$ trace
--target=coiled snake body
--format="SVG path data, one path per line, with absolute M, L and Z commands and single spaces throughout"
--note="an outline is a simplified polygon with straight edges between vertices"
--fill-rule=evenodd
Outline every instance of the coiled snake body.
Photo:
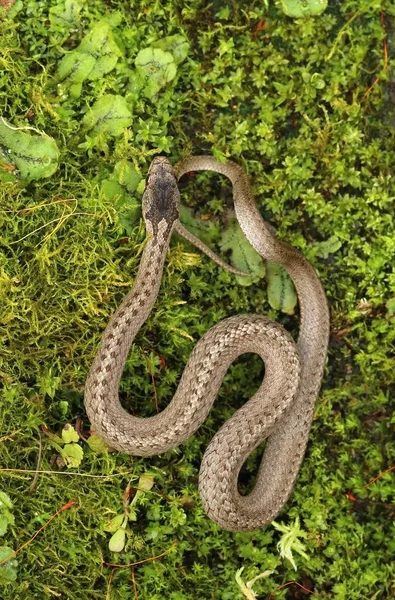
M 326 298 L 314 269 L 299 251 L 276 238 L 258 211 L 245 172 L 233 162 L 221 163 L 209 156 L 195 156 L 185 160 L 173 168 L 165 157 L 155 158 L 151 164 L 143 199 L 143 214 L 148 235 L 134 286 L 111 319 L 104 333 L 86 383 L 85 403 L 88 416 L 96 431 L 114 448 L 133 455 L 148 456 L 161 453 L 180 444 L 195 432 L 205 419 L 216 397 L 223 378 L 231 363 L 244 352 L 258 353 L 265 361 L 265 376 L 262 384 L 252 398 L 225 423 L 210 442 L 202 460 L 199 479 L 199 490 L 206 513 L 223 528 L 234 531 L 248 531 L 264 526 L 276 516 L 290 495 L 304 455 L 316 400 L 322 379 L 329 333 L 329 319 Z M 133 340 L 150 313 L 159 291 L 165 257 L 174 229 L 207 251 L 178 221 L 180 197 L 176 180 L 185 172 L 211 170 L 226 175 L 232 182 L 236 216 L 246 237 L 261 256 L 284 266 L 294 281 L 301 309 L 301 324 L 297 345 L 281 326 L 260 315 L 240 315 L 228 318 L 209 330 L 194 347 L 173 399 L 163 411 L 149 418 L 140 418 L 127 413 L 120 404 L 118 390 L 123 369 Z M 253 491 L 247 497 L 239 494 L 237 484 L 239 471 L 249 454 L 266 439 L 266 447 Z

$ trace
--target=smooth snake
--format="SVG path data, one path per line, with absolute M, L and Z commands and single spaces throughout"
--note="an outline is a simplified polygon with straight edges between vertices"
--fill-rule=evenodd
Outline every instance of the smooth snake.
M 151 162 L 143 198 L 143 215 L 146 226 L 147 238 L 134 285 L 112 317 L 103 334 L 100 346 L 89 373 L 85 389 L 85 405 L 88 416 L 95 430 L 113 448 L 132 455 L 147 456 L 159 454 L 177 446 L 191 436 L 205 420 L 216 397 L 227 370 L 234 360 L 244 352 L 259 353 L 265 364 L 264 380 L 252 398 L 229 418 L 212 439 L 202 459 L 199 478 L 199 489 L 204 508 L 211 519 L 224 528 L 233 531 L 249 531 L 266 525 L 279 513 L 291 493 L 305 452 L 316 399 L 321 385 L 329 335 L 329 315 L 325 294 L 314 269 L 298 250 L 276 238 L 258 210 L 245 173 L 241 167 L 230 161 L 222 163 L 210 156 L 192 156 L 173 167 L 165 157 L 157 157 Z M 287 270 L 295 285 L 301 312 L 300 329 L 297 344 L 280 325 L 258 314 L 244 314 L 230 317 L 211 328 L 194 347 L 172 400 L 159 414 L 141 419 L 126 412 L 119 400 L 119 384 L 130 348 L 137 333 L 148 317 L 159 291 L 165 258 L 172 234 L 176 230 L 225 267 L 207 247 L 186 230 L 178 220 L 180 200 L 177 179 L 187 172 L 209 170 L 226 175 L 232 183 L 236 217 L 248 241 L 263 258 L 279 263 Z M 238 476 L 246 457 L 265 440 L 266 446 L 254 488 L 250 494 L 243 496 L 238 492 Z

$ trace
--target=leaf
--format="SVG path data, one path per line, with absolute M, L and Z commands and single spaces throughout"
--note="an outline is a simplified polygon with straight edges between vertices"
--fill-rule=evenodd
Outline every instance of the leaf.
M 83 450 L 79 444 L 74 443 L 70 443 L 65 445 L 61 450 L 61 454 L 66 463 L 68 468 L 74 468 L 80 466 L 83 458 Z
M 109 446 L 107 444 L 104 440 L 103 438 L 96 434 L 92 434 L 88 439 L 87 442 L 92 451 L 98 454 L 106 454 L 108 451 Z
M 95 134 L 102 132 L 112 136 L 117 136 L 121 134 L 125 128 L 131 125 L 132 121 L 132 115 L 125 100 L 122 96 L 107 94 L 98 99 L 86 114 L 83 121 L 88 130 L 93 130 Z
M 14 558 L 10 558 L 9 560 L 0 566 L 0 583 L 4 583 L 4 584 L 15 581 L 17 578 L 17 573 L 16 568 L 18 564 L 17 560 Z M 6 560 L 10 556 L 14 555 L 14 551 L 10 547 L 4 546 L 0 546 L 0 563 Z
M 297 294 L 293 282 L 285 269 L 277 263 L 270 261 L 266 261 L 268 288 L 268 300 L 271 307 L 287 314 L 294 314 L 294 310 L 297 303 Z
M 175 77 L 177 69 L 175 61 L 171 53 L 162 50 L 158 48 L 146 48 L 139 52 L 135 60 L 137 81 L 135 82 L 147 98 L 153 98 L 158 92 L 162 88 Z
M 289 560 L 296 571 L 297 569 L 292 552 L 295 551 L 309 561 L 309 558 L 305 551 L 305 545 L 297 538 L 302 537 L 306 539 L 307 535 L 300 527 L 299 517 L 297 517 L 291 526 L 286 526 L 273 521 L 272 524 L 275 528 L 284 534 L 281 538 L 276 547 L 280 550 L 280 556 Z
M 59 65 L 57 73 L 57 80 L 65 83 L 62 88 L 70 87 L 70 93 L 73 98 L 77 98 L 80 96 L 82 88 L 82 84 L 88 77 L 93 70 L 96 61 L 92 55 L 76 51 L 72 51 L 64 56 Z
M 267 570 L 261 573 L 245 584 L 241 577 L 243 571 L 245 567 L 241 567 L 235 574 L 235 579 L 242 593 L 247 600 L 257 600 L 257 595 L 252 589 L 253 584 L 260 579 L 266 578 L 273 574 L 275 571 Z
M 395 296 L 387 301 L 385 305 L 387 310 L 387 316 L 392 317 L 394 314 L 395 316 Z
M 3 514 L 4 515 L 0 515 L 0 536 L 3 536 L 7 531 L 7 527 L 8 529 L 9 522 L 6 516 Z
M 126 534 L 125 528 L 121 527 L 113 534 L 109 542 L 109 547 L 110 551 L 115 552 L 121 552 L 124 548 L 125 546 Z
M 173 56 L 175 63 L 179 64 L 184 61 L 188 54 L 190 46 L 189 42 L 181 35 L 176 34 L 171 36 L 166 37 L 152 45 L 153 48 L 158 48 L 166 52 L 170 52 Z
M 4 492 L 0 491 L 0 511 L 5 507 L 9 508 L 7 509 L 11 509 L 13 508 L 13 504 L 9 496 L 9 495 Z
M 121 514 L 114 517 L 103 526 L 103 530 L 107 532 L 112 533 L 116 531 L 121 527 L 122 527 L 125 520 L 125 514 Z
M 331 237 L 326 240 L 322 242 L 317 242 L 314 246 L 317 256 L 324 258 L 324 259 L 328 258 L 329 254 L 332 254 L 342 247 L 342 243 L 336 235 L 332 235 Z
M 154 484 L 155 476 L 149 473 L 145 473 L 140 476 L 138 483 L 138 491 L 142 490 L 147 491 L 151 490 Z
M 185 227 L 196 237 L 208 244 L 218 238 L 217 228 L 211 220 L 203 220 L 195 217 L 194 212 L 191 208 L 181 205 L 180 210 L 180 220 Z
M 92 55 L 95 59 L 95 65 L 89 76 L 91 80 L 99 79 L 114 69 L 117 62 L 122 53 L 114 38 L 110 24 L 103 20 L 96 24 L 83 40 L 78 48 L 79 51 Z
M 327 7 L 327 0 L 281 0 L 283 10 L 286 15 L 294 18 L 298 18 L 318 15 L 324 12 Z
M 49 16 L 52 27 L 67 28 L 76 28 L 80 21 L 79 14 L 82 8 L 82 2 L 77 0 L 65 0 L 64 4 L 53 6 L 49 9 Z
M 103 180 L 101 190 L 107 200 L 114 202 L 118 212 L 119 222 L 121 231 L 131 235 L 133 231 L 134 226 L 139 220 L 141 216 L 141 199 L 135 197 L 134 193 L 143 179 L 141 175 L 129 161 L 124 159 L 116 163 L 114 170 L 109 179 Z
M 61 436 L 62 436 L 63 441 L 67 444 L 73 442 L 78 442 L 79 440 L 79 436 L 72 425 L 68 423 L 63 427 Z
M 61 92 L 69 89 L 71 97 L 77 98 L 81 95 L 82 84 L 86 79 L 95 80 L 100 78 L 114 69 L 118 60 L 122 53 L 114 39 L 111 27 L 109 23 L 105 21 L 99 21 L 83 39 L 80 44 L 76 49 L 69 52 L 63 57 L 59 64 L 56 76 L 58 81 L 63 82 L 60 88 Z
M 27 132 L 27 130 L 33 129 L 29 127 L 21 128 L 17 128 L 8 123 L 3 117 L 0 117 L 0 158 L 7 166 L 15 168 L 17 177 L 27 182 L 51 176 L 56 170 L 58 166 L 59 152 L 57 145 L 54 139 L 39 131 L 37 136 Z
M 151 490 L 154 484 L 155 476 L 149 472 L 141 475 L 138 482 L 137 487 L 138 488 L 134 497 L 130 505 L 131 508 L 141 496 L 144 496 L 145 491 Z
M 240 285 L 248 286 L 262 278 L 265 274 L 265 268 L 263 260 L 261 257 L 250 244 L 241 229 L 237 221 L 233 219 L 228 228 L 222 234 L 219 244 L 222 251 L 231 250 L 231 263 L 238 269 L 245 272 L 251 273 L 251 277 L 246 277 L 236 276 L 237 280 Z
M 142 179 L 142 176 L 130 162 L 124 159 L 115 164 L 114 171 L 113 175 L 125 191 L 130 194 L 134 192 L 137 188 L 139 184 Z

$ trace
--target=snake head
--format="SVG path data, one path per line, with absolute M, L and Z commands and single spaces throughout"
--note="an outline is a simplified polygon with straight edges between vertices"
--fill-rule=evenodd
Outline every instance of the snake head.
M 180 195 L 175 174 L 172 166 L 166 157 L 156 157 L 151 163 L 142 200 L 143 215 L 148 232 L 152 233 L 157 237 L 159 229 L 164 234 L 170 233 L 179 215 L 180 199 Z

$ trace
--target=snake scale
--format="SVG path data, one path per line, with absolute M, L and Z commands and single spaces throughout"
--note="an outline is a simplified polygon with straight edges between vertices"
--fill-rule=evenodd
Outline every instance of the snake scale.
M 199 478 L 199 489 L 204 508 L 211 519 L 229 531 L 248 531 L 264 526 L 278 514 L 291 493 L 305 452 L 316 399 L 320 388 L 326 356 L 329 332 L 329 316 L 326 297 L 314 269 L 298 250 L 276 238 L 258 210 L 250 188 L 247 176 L 241 167 L 230 161 L 222 163 L 209 156 L 192 156 L 173 167 L 165 157 L 157 157 L 151 162 L 143 198 L 143 216 L 146 224 L 147 238 L 134 285 L 112 317 L 104 332 L 99 349 L 90 370 L 85 387 L 85 403 L 88 416 L 96 431 L 113 448 L 132 455 L 147 456 L 162 453 L 180 444 L 195 432 L 207 417 L 228 368 L 237 357 L 246 352 L 260 354 L 265 364 L 264 380 L 253 397 L 227 420 L 210 442 L 202 459 Z M 178 220 L 180 200 L 177 179 L 188 171 L 211 170 L 227 176 L 233 185 L 233 194 L 236 216 L 245 235 L 260 256 L 285 266 L 295 285 L 301 312 L 300 330 L 297 344 L 280 325 L 256 314 L 231 316 L 211 328 L 194 347 L 173 398 L 164 410 L 152 417 L 140 418 L 130 414 L 120 405 L 118 389 L 125 363 L 135 336 L 148 317 L 159 291 L 165 258 L 173 231 L 178 232 L 200 245 L 183 227 Z M 249 495 L 241 496 L 238 490 L 238 475 L 245 460 L 265 439 L 266 445 L 254 488 Z

